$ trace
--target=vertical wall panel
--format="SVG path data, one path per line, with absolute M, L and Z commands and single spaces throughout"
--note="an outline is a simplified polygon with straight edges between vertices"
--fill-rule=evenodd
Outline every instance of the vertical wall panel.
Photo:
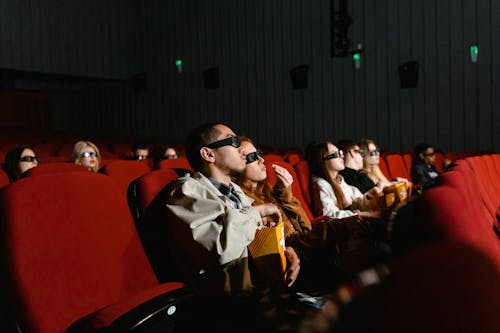
M 181 141 L 189 129 L 203 121 L 224 121 L 264 145 L 302 147 L 312 139 L 373 138 L 386 150 L 409 150 L 416 142 L 428 141 L 445 150 L 499 149 L 499 98 L 495 92 L 500 88 L 499 70 L 500 6 L 498 0 L 376 0 L 349 0 L 350 15 L 355 19 L 350 34 L 353 44 L 363 43 L 362 68 L 354 71 L 352 58 L 331 58 L 330 0 L 260 0 L 254 1 L 148 0 L 138 3 L 132 1 L 82 2 L 70 7 L 63 2 L 32 0 L 27 3 L 0 1 L 1 8 L 16 13 L 26 10 L 39 13 L 41 6 L 52 6 L 56 24 L 51 26 L 44 18 L 0 22 L 1 40 L 15 47 L 11 54 L 0 54 L 0 62 L 11 67 L 33 66 L 61 72 L 82 72 L 123 78 L 140 71 L 148 72 L 148 87 L 146 92 L 134 92 L 126 83 L 98 85 L 74 96 L 56 101 L 56 114 L 68 109 L 77 110 L 70 118 L 75 125 L 88 116 L 100 117 L 106 132 Z M 420 63 L 419 80 L 417 88 L 401 89 L 397 69 L 402 63 L 415 60 Z M 302 64 L 309 65 L 309 87 L 305 90 L 292 90 L 289 69 Z M 201 72 L 213 66 L 220 67 L 220 89 L 205 90 Z M 44 35 L 28 37 L 30 29 L 37 24 L 59 32 L 48 40 Z M 470 64 L 467 47 L 476 42 L 480 48 L 479 64 Z M 184 73 L 176 74 L 174 62 L 177 58 L 183 58 Z M 38 58 L 25 56 L 23 50 L 28 47 L 44 55 Z M 73 7 L 78 7 L 88 19 L 77 20 Z M 60 51 L 49 56 L 47 50 L 54 46 Z M 79 41 L 68 38 L 77 34 L 85 35 Z M 5 34 L 18 37 L 22 44 L 13 38 L 6 38 Z M 88 60 L 81 60 L 80 50 Z M 96 36 L 101 32 L 108 37 Z

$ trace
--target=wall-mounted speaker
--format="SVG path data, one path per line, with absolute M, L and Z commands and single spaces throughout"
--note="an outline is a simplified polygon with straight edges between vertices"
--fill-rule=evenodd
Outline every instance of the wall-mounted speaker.
M 218 89 L 219 87 L 219 67 L 213 67 L 206 70 L 202 73 L 203 78 L 205 87 L 207 89 Z
M 418 79 L 419 63 L 418 61 L 409 61 L 399 66 L 398 69 L 401 86 L 401 88 L 413 88 L 417 87 L 418 83 Z
M 306 89 L 308 86 L 308 74 L 309 66 L 305 65 L 302 65 L 295 67 L 290 70 L 290 75 L 293 89 L 296 90 L 302 89 Z

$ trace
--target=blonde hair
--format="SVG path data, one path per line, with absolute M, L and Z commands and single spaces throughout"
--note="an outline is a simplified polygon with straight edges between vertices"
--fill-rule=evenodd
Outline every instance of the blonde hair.
M 365 151 L 365 156 L 366 156 L 363 160 L 363 172 L 365 172 L 376 185 L 380 181 L 384 182 L 388 182 L 388 180 L 383 173 L 380 168 L 378 164 L 368 164 L 366 160 L 370 155 L 368 148 L 370 144 L 377 146 L 373 140 L 369 139 L 361 139 L 358 144 L 360 149 Z
M 99 150 L 97 146 L 93 143 L 89 141 L 78 141 L 74 146 L 74 147 L 70 156 L 70 161 L 76 164 L 81 161 L 81 155 L 83 151 L 86 147 L 91 147 L 97 154 L 97 162 L 95 166 L 91 168 L 91 171 L 96 172 L 98 172 L 101 161 L 101 155 Z

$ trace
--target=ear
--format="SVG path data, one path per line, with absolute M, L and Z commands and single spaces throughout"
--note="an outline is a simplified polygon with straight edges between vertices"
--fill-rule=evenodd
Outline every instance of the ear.
M 214 151 L 209 148 L 205 147 L 201 147 L 203 148 L 200 148 L 200 154 L 202 158 L 206 161 L 210 163 L 213 163 L 215 160 L 215 156 Z

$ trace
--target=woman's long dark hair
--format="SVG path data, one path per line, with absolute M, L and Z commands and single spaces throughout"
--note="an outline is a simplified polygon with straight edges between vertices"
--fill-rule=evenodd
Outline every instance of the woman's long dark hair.
M 7 152 L 4 163 L 3 168 L 7 174 L 10 182 L 18 180 L 21 176 L 21 172 L 19 168 L 19 160 L 22 154 L 25 149 L 33 149 L 28 146 L 21 146 L 12 149 Z
M 332 187 L 337 200 L 338 207 L 341 209 L 345 209 L 347 206 L 346 200 L 343 192 L 339 184 L 336 179 L 332 179 L 326 169 L 325 164 L 323 157 L 327 154 L 328 150 L 328 144 L 334 144 L 329 141 L 324 141 L 322 142 L 314 142 L 308 145 L 306 149 L 306 159 L 309 166 L 310 174 L 327 180 Z

